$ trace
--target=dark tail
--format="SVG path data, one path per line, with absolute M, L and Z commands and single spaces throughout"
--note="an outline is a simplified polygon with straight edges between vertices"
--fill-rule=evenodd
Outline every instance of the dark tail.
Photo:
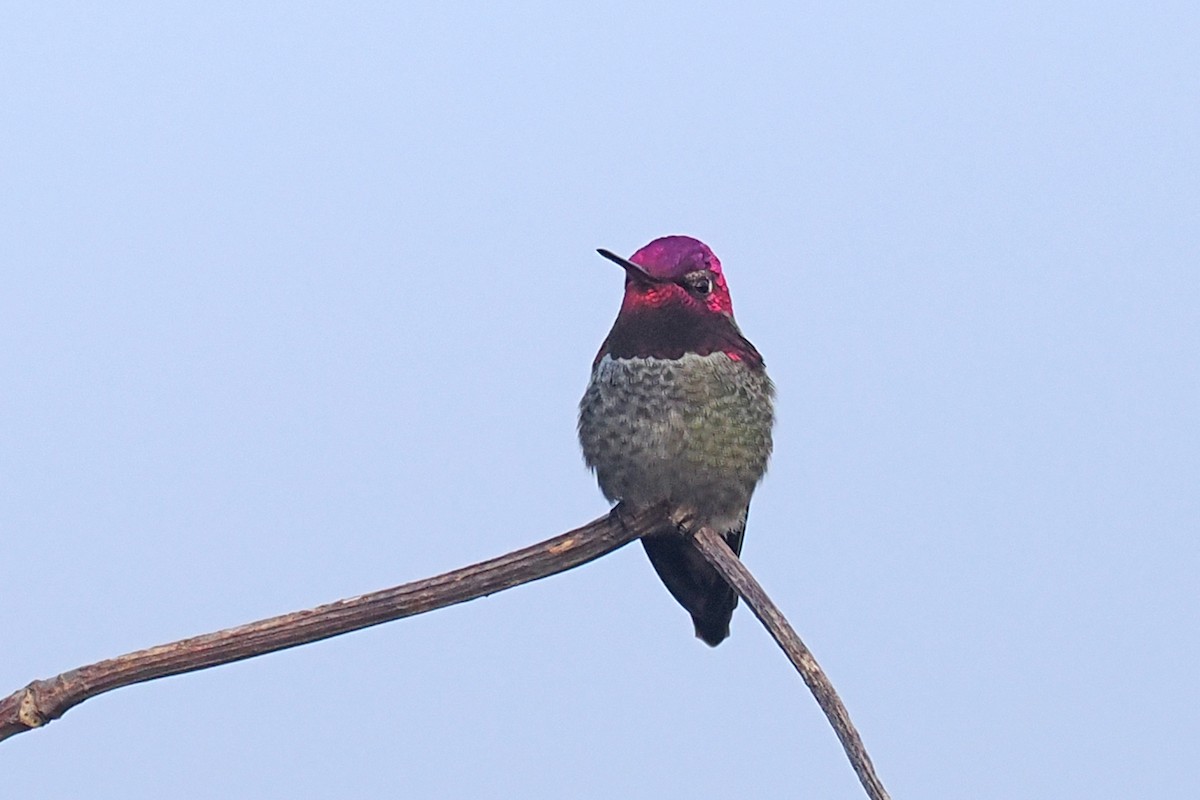
M 672 595 L 692 616 L 697 637 L 714 647 L 728 637 L 730 620 L 739 598 L 734 591 L 691 543 L 677 534 L 644 537 L 641 541 L 654 568 Z M 740 555 L 744 529 L 726 532 L 723 537 L 734 552 Z

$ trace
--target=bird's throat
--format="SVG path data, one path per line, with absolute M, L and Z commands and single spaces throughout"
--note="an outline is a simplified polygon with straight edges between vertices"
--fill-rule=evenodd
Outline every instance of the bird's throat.
M 678 359 L 689 353 L 703 356 L 718 352 L 723 352 L 752 366 L 761 366 L 762 360 L 754 346 L 741 334 L 732 318 L 723 314 L 704 313 L 692 308 L 669 305 L 657 307 L 638 307 L 622 309 L 597 357 L 597 361 L 606 354 L 616 358 L 645 358 Z

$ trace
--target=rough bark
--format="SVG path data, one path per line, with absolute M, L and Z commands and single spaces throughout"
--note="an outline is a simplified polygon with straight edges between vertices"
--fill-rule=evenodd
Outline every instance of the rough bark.
M 675 530 L 677 535 L 688 536 L 701 553 L 720 571 L 773 636 L 807 684 L 830 721 L 871 800 L 887 800 L 888 795 L 877 778 L 862 741 L 829 680 L 778 609 L 718 534 L 705 527 L 692 531 L 685 520 L 669 518 L 665 506 L 630 514 L 617 507 L 611 514 L 547 541 L 480 563 L 388 589 L 130 653 L 74 669 L 46 680 L 38 680 L 0 700 L 0 740 L 48 724 L 81 702 L 117 688 L 266 654 L 474 599 L 579 566 L 643 536 Z

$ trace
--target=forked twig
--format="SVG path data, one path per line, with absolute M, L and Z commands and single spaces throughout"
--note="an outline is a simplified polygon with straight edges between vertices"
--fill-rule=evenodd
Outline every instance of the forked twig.
M 427 579 L 301 611 L 130 653 L 69 671 L 49 679 L 36 681 L 0 700 L 0 740 L 45 725 L 87 699 L 124 686 L 211 667 L 278 651 L 474 599 L 576 567 L 644 536 L 679 527 L 679 521 L 668 518 L 668 509 L 662 505 L 632 514 L 618 506 L 612 513 L 560 536 L 502 556 Z M 738 592 L 792 661 L 833 726 L 870 799 L 888 799 L 843 705 L 816 661 L 766 594 L 721 538 L 710 529 L 701 527 L 691 534 L 691 541 Z

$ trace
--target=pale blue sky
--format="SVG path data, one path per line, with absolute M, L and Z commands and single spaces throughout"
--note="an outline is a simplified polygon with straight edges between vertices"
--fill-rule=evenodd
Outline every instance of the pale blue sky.
M 813 648 L 844 698 L 895 798 L 1165 798 L 1192 794 L 1200 735 L 1197 531 L 1200 527 L 1200 13 L 1194 4 L 988 3 L 598 6 L 364 4 L 41 5 L 7 9 L 0 30 L 3 111 L 0 327 L 0 530 L 6 578 L 0 582 L 0 693 L 102 657 L 431 575 L 554 535 L 606 510 L 575 443 L 575 410 L 592 358 L 618 307 L 622 276 L 593 249 L 630 252 L 659 234 L 686 233 L 707 241 L 724 262 L 739 319 L 780 389 L 775 459 L 753 505 L 744 558 Z M 805 687 L 745 608 L 718 650 L 701 644 L 636 547 L 575 571 L 466 605 L 265 658 L 127 689 L 88 702 L 49 727 L 0 744 L 5 793 L 38 798 L 625 797 L 861 798 L 856 779 Z

